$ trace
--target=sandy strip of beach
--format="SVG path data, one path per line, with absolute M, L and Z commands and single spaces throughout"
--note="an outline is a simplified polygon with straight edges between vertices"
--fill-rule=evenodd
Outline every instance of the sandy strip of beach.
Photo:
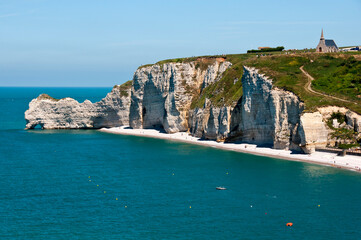
M 157 130 L 149 129 L 132 129 L 128 127 L 122 126 L 123 127 L 105 128 L 100 129 L 100 131 L 109 133 L 127 135 L 146 137 L 153 138 L 157 138 L 176 141 L 183 142 L 216 148 L 233 151 L 269 157 L 288 160 L 305 162 L 341 168 L 361 172 L 361 157 L 349 155 L 343 157 L 333 153 L 317 152 L 310 154 L 292 154 L 291 151 L 285 150 L 280 150 L 262 147 L 258 147 L 254 144 L 238 143 L 226 143 L 209 140 L 201 140 L 198 138 L 191 136 L 185 132 L 180 132 L 172 134 L 163 133 Z

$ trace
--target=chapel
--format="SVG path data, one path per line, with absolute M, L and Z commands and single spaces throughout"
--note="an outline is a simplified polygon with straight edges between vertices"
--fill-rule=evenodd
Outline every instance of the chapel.
M 321 37 L 319 42 L 316 48 L 316 52 L 338 52 L 339 50 L 334 40 L 330 39 L 324 39 L 323 28 L 321 32 Z

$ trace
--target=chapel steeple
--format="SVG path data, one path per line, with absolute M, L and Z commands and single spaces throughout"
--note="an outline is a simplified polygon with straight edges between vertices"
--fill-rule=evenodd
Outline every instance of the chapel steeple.
M 320 40 L 324 40 L 323 28 L 322 27 L 321 36 Z

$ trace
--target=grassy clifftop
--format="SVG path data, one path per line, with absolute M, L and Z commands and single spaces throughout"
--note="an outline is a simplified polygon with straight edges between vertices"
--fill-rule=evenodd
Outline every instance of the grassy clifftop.
M 361 72 L 360 61 L 361 53 L 350 54 L 334 53 L 325 54 L 311 53 L 298 53 L 300 54 L 278 55 L 249 59 L 243 64 L 258 68 L 263 73 L 271 77 L 275 86 L 294 92 L 301 100 L 305 102 L 305 110 L 313 111 L 318 107 L 330 105 L 340 106 L 344 106 L 357 112 L 361 113 L 361 98 L 360 94 L 361 84 L 360 78 Z M 300 69 L 301 65 L 314 79 L 310 88 L 320 94 L 309 91 L 307 87 L 309 79 Z
M 123 97 L 123 96 L 127 97 L 129 94 L 128 95 L 128 91 L 132 86 L 132 80 L 130 80 L 126 82 L 121 85 L 116 85 L 112 88 L 118 88 L 119 92 L 120 92 L 120 96 Z
M 330 105 L 343 106 L 361 114 L 361 52 L 345 53 L 334 53 L 320 54 L 313 51 L 309 52 L 299 51 L 292 51 L 290 52 L 276 52 L 264 54 L 255 53 L 251 54 L 237 54 L 217 56 L 207 56 L 187 58 L 182 58 L 166 60 L 155 63 L 161 65 L 165 63 L 174 62 L 178 63 L 195 61 L 200 63 L 198 67 L 206 69 L 209 64 L 218 57 L 221 57 L 233 64 L 223 75 L 221 80 L 210 85 L 202 90 L 198 95 L 194 97 L 191 107 L 202 107 L 207 97 L 215 106 L 230 105 L 235 105 L 238 100 L 242 95 L 242 86 L 241 79 L 243 72 L 243 66 L 255 67 L 261 72 L 273 79 L 274 86 L 293 92 L 304 102 L 306 111 L 314 111 L 318 107 Z M 300 69 L 302 66 L 314 79 L 311 86 L 313 91 L 308 90 L 309 79 Z
M 325 55 L 323 56 L 319 56 L 316 61 L 313 62 L 306 65 L 305 68 L 316 80 L 312 83 L 313 88 L 328 94 L 347 99 L 354 101 L 361 101 L 361 61 L 354 56 L 340 55 Z
M 202 91 L 200 98 L 196 99 L 192 105 L 194 107 L 201 107 L 205 98 L 209 98 L 214 105 L 233 105 L 242 95 L 242 85 L 240 81 L 234 81 L 234 79 L 240 79 L 243 73 L 243 66 L 248 66 L 257 68 L 263 73 L 272 78 L 274 86 L 293 92 L 304 102 L 306 111 L 314 111 L 318 107 L 332 105 L 346 107 L 361 114 L 361 53 L 336 53 L 322 54 L 311 52 L 305 52 L 300 51 L 287 54 L 283 52 L 269 54 L 262 56 L 255 54 L 249 54 L 229 55 L 225 56 L 226 60 L 231 61 L 234 65 L 228 69 L 221 80 L 209 86 Z M 324 94 L 323 95 L 308 91 L 307 87 L 309 80 L 307 76 L 299 69 L 302 67 L 315 79 L 312 83 L 311 88 L 315 91 Z

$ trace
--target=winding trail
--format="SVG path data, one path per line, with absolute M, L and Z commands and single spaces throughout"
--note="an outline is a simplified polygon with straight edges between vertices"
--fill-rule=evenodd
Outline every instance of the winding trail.
M 306 85 L 305 86 L 305 90 L 312 93 L 320 95 L 331 98 L 341 101 L 349 103 L 354 103 L 354 102 L 343 99 L 329 95 L 319 92 L 316 91 L 311 88 L 312 81 L 315 79 L 307 72 L 303 69 L 304 67 L 305 66 L 301 66 L 299 69 L 303 72 L 302 73 L 306 75 L 308 79 L 308 81 Z

